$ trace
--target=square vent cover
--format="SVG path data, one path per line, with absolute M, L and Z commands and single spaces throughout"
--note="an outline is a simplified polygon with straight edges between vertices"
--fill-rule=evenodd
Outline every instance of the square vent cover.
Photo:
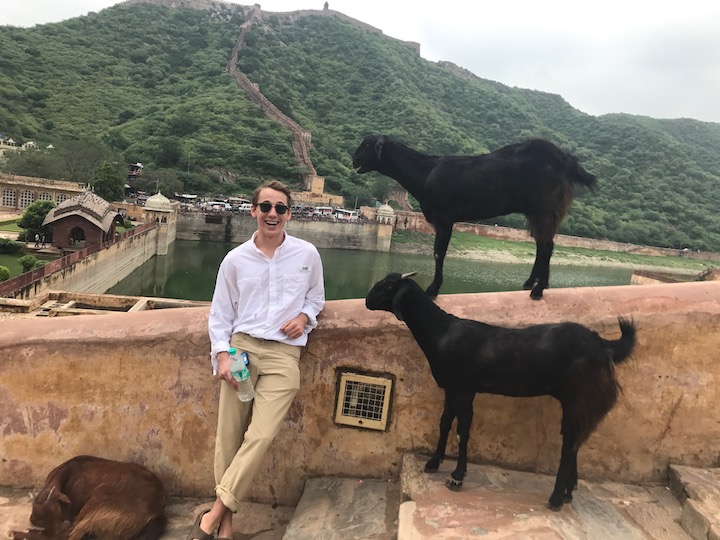
M 340 374 L 339 392 L 335 417 L 335 423 L 370 429 L 385 430 L 387 425 L 392 387 L 392 380 L 381 377 L 362 375 L 355 373 L 344 372 Z

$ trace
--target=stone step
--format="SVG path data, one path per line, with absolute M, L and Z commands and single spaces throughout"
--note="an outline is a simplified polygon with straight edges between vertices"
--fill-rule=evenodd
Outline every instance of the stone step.
M 720 540 L 720 468 L 705 469 L 679 465 L 670 465 L 669 474 L 670 487 L 682 505 L 682 514 L 680 522 L 687 533 L 695 540 Z
M 283 536 L 283 540 L 392 540 L 396 538 L 399 498 L 399 487 L 397 480 L 330 478 L 324 477 L 307 480 L 300 500 Z
M 437 473 L 422 473 L 427 457 L 406 454 L 403 458 L 400 480 L 402 501 L 400 505 L 397 540 L 450 539 L 481 537 L 486 540 L 503 538 L 594 539 L 601 538 L 626 539 L 683 540 L 691 538 L 679 524 L 682 511 L 681 505 L 667 486 L 658 485 L 637 486 L 617 483 L 580 481 L 572 501 L 556 513 L 545 506 L 554 485 L 554 476 L 507 470 L 491 466 L 470 464 L 461 491 L 454 492 L 445 488 L 445 481 L 455 466 L 456 461 L 445 459 Z

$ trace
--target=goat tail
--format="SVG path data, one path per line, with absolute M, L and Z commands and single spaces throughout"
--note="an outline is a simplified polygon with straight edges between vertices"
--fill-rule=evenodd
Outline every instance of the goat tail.
M 613 363 L 618 364 L 622 363 L 630 358 L 636 344 L 636 337 L 637 325 L 633 320 L 620 316 L 618 320 L 622 336 L 616 340 L 605 340 L 606 345 L 611 352 Z
M 566 171 L 572 183 L 583 185 L 593 191 L 597 183 L 597 177 L 585 170 L 579 163 L 576 157 L 568 154 L 568 160 L 566 166 Z

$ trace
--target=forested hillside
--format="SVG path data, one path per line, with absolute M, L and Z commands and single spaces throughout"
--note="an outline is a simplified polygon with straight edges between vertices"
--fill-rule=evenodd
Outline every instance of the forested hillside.
M 720 251 L 720 125 L 687 119 L 663 120 L 619 114 L 593 117 L 576 110 L 558 95 L 510 87 L 477 77 L 450 64 L 428 62 L 406 45 L 335 17 L 314 15 L 293 19 L 265 14 L 250 27 L 237 65 L 272 103 L 312 134 L 314 167 L 326 180 L 326 190 L 363 203 L 382 197 L 395 182 L 379 175 L 356 175 L 349 157 L 366 134 L 387 133 L 424 152 L 436 154 L 476 154 L 533 136 L 545 137 L 576 154 L 587 169 L 599 177 L 596 193 L 580 191 L 561 233 L 670 247 Z M 96 14 L 29 29 L 0 27 L 0 132 L 54 146 L 62 156 L 64 145 L 81 138 L 85 147 L 116 153 L 118 162 L 144 162 L 147 171 L 162 170 L 168 185 L 187 191 L 245 193 L 261 178 L 279 178 L 299 186 L 289 133 L 265 117 L 224 71 L 246 15 L 241 8 L 205 11 L 135 4 L 119 5 Z M 7 161 L 5 169 L 56 176 L 68 175 L 59 164 L 27 157 Z M 493 222 L 523 226 L 523 217 L 517 216 Z

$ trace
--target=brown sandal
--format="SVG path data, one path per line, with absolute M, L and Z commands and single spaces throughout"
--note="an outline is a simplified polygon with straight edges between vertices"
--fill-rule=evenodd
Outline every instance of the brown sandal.
M 195 539 L 200 540 L 214 540 L 214 535 L 211 533 L 207 533 L 201 529 L 200 525 L 202 517 L 211 510 L 205 510 L 200 513 L 197 517 L 195 522 L 186 540 L 191 540 Z

